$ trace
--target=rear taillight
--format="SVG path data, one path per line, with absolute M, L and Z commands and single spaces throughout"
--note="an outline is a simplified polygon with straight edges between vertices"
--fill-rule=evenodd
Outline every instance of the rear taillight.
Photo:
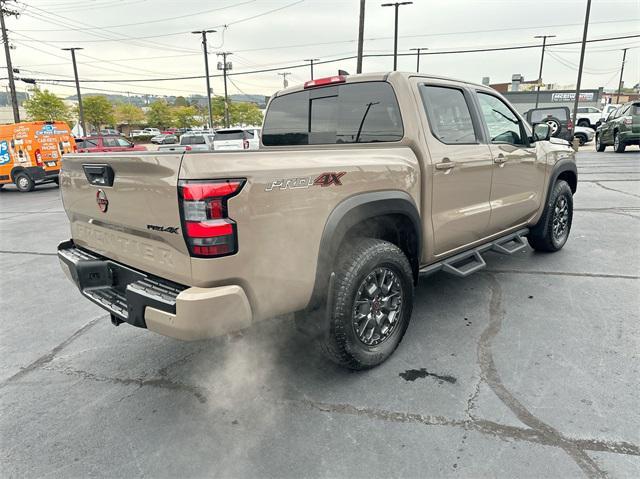
M 228 255 L 236 253 L 238 249 L 237 232 L 237 225 L 228 215 L 227 200 L 238 194 L 244 185 L 245 179 L 230 179 L 228 180 L 203 180 L 183 181 L 179 182 L 179 190 L 184 236 L 192 256 L 205 257 L 215 257 Z
M 43 166 L 42 155 L 40 150 L 39 149 L 35 151 L 35 155 L 36 165 L 39 166 Z
M 574 125 L 573 127 L 573 122 L 570 118 L 567 123 L 567 129 L 571 131 L 572 129 L 573 131 Z
M 192 147 L 187 145 L 185 148 L 185 151 L 191 151 L 192 149 Z
M 243 148 L 246 150 L 250 149 L 249 148 L 249 143 L 248 139 L 244 139 L 243 142 Z
M 633 123 L 633 117 L 631 116 L 627 116 L 623 118 L 623 123 L 626 125 L 632 125 Z

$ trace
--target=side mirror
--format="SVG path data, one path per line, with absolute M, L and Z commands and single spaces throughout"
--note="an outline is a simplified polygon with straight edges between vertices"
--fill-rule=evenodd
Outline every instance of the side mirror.
M 535 123 L 533 126 L 533 141 L 548 141 L 551 136 L 551 126 L 546 123 Z

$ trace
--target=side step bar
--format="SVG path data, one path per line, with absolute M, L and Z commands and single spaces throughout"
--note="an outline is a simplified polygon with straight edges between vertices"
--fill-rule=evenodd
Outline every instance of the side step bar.
M 525 248 L 527 244 L 524 237 L 529 233 L 529 229 L 523 229 L 485 244 L 420 269 L 420 275 L 429 275 L 441 271 L 460 277 L 465 277 L 485 267 L 486 263 L 481 254 L 487 251 L 493 251 L 502 254 L 510 255 Z

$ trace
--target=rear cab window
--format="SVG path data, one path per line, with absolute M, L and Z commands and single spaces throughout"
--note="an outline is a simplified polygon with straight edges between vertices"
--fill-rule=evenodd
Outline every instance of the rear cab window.
M 266 146 L 313 145 L 358 143 L 391 142 L 399 141 L 405 136 L 398 103 L 393 89 L 389 83 L 381 81 L 372 81 L 317 88 L 286 94 L 272 99 L 262 129 L 262 143 Z

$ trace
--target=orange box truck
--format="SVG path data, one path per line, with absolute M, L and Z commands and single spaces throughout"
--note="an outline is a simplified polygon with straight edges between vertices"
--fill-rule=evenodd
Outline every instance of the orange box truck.
M 58 175 L 60 170 L 62 156 L 67 153 L 76 152 L 75 142 L 68 125 L 64 122 L 53 122 L 35 121 L 4 125 L 0 125 L 0 188 L 9 183 L 14 183 L 19 191 L 26 192 L 33 190 L 36 184 L 54 182 L 58 183 Z

